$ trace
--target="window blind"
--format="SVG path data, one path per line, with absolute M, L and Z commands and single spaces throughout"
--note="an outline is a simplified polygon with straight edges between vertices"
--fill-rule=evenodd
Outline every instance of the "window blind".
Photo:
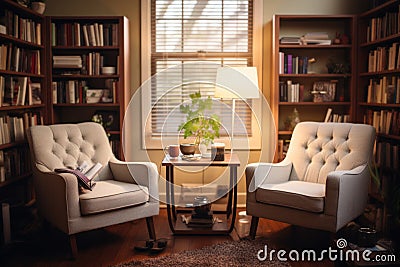
M 214 86 L 217 68 L 222 65 L 235 66 L 252 66 L 253 48 L 253 1 L 237 0 L 152 0 L 151 7 L 151 69 L 152 75 L 161 73 L 167 69 L 167 77 L 162 77 L 152 80 L 151 91 L 151 123 L 152 135 L 176 135 L 178 127 L 185 119 L 184 115 L 179 112 L 179 104 L 189 100 L 189 95 L 200 90 L 202 96 L 214 96 Z M 235 112 L 239 118 L 235 118 L 235 135 L 251 135 L 251 101 L 237 101 Z M 232 101 L 214 101 L 213 112 L 218 114 L 225 129 L 230 130 L 232 111 L 229 107 Z M 180 85 L 170 90 L 171 81 Z M 226 134 L 226 130 L 222 129 L 221 134 Z M 211 64 L 201 64 L 206 62 Z

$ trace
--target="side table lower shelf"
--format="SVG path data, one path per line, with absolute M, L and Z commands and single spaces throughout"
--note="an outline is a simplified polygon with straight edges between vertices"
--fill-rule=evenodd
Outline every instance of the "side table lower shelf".
M 231 231 L 230 227 L 231 223 L 231 220 L 227 219 L 225 215 L 221 214 L 215 215 L 220 221 L 221 222 L 215 221 L 212 227 L 190 227 L 186 225 L 183 221 L 180 216 L 182 214 L 178 213 L 177 216 L 177 220 L 175 221 L 174 230 L 174 234 L 191 235 L 216 235 L 220 234 L 222 235 L 229 234 Z
M 208 159 L 202 159 L 198 161 L 184 161 L 181 159 L 175 159 L 171 160 L 168 156 L 163 160 L 162 165 L 166 167 L 166 180 L 167 210 L 168 220 L 171 231 L 175 234 L 180 235 L 228 235 L 233 231 L 236 216 L 237 194 L 237 167 L 240 166 L 240 162 L 236 154 L 225 154 L 225 161 L 211 161 Z M 216 212 L 213 216 L 217 216 L 219 220 L 213 223 L 212 227 L 188 227 L 183 221 L 180 215 L 182 214 L 175 208 L 174 193 L 174 166 L 198 166 L 221 167 L 228 167 L 230 171 L 228 202 L 225 210 L 220 213 Z

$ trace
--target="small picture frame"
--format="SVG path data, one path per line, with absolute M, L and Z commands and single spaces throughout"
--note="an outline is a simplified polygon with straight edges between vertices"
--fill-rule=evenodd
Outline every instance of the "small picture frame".
M 311 93 L 313 96 L 313 102 L 328 102 L 335 101 L 335 98 L 337 83 L 336 79 L 331 81 L 319 81 L 314 83 L 313 85 L 313 89 Z

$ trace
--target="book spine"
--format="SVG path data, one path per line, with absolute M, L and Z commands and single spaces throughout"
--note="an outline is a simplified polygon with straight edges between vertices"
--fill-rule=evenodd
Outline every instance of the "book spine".
M 287 72 L 285 73 L 290 74 L 294 73 L 292 72 L 293 70 L 293 56 L 290 54 L 288 54 L 287 57 Z

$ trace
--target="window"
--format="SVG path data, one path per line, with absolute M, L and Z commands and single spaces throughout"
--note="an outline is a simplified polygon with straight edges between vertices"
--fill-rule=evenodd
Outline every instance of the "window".
M 254 31 L 254 10 L 256 1 L 251 0 L 151 0 L 150 7 L 148 1 L 142 1 L 146 6 L 146 15 L 142 13 L 143 19 L 148 22 L 142 22 L 142 36 L 147 32 L 149 37 L 142 40 L 142 68 L 146 79 L 157 74 L 157 78 L 151 80 L 151 85 L 142 90 L 143 118 L 147 121 L 145 135 L 146 148 L 151 147 L 152 140 L 172 136 L 177 134 L 178 125 L 184 120 L 184 115 L 179 113 L 179 104 L 189 99 L 189 94 L 201 90 L 202 95 L 213 97 L 214 93 L 214 85 L 217 68 L 222 65 L 235 66 L 255 66 Z M 249 134 L 253 136 L 253 117 L 249 105 L 255 105 L 250 101 L 236 101 L 236 112 L 241 119 L 235 120 L 235 136 L 247 138 Z M 223 109 L 220 115 L 223 125 L 227 128 L 231 127 L 231 113 Z M 246 128 L 236 126 L 241 120 Z M 231 105 L 228 100 L 222 104 Z M 167 78 L 163 77 L 163 73 L 167 74 Z M 171 84 L 175 85 L 171 91 Z M 161 147 L 156 145 L 155 149 Z

